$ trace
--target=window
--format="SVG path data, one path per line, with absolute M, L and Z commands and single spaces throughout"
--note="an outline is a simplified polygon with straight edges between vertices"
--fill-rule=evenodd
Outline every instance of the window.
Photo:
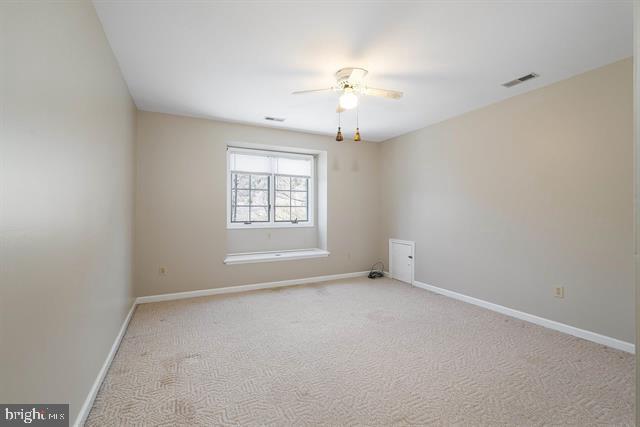
M 276 183 L 275 187 L 275 222 L 290 222 L 294 223 L 305 222 L 308 220 L 308 201 L 309 177 L 300 177 L 276 175 L 275 178 Z
M 275 151 L 263 151 L 251 149 L 228 147 L 228 228 L 313 226 L 314 157 L 310 155 Z
M 231 222 L 235 223 L 254 222 L 270 222 L 270 205 L 269 200 L 270 176 L 261 174 L 252 174 L 232 173 L 231 178 L 231 192 L 232 196 L 231 205 Z

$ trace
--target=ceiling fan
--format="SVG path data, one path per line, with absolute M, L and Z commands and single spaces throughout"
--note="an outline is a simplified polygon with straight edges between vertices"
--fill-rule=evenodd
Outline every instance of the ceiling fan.
M 365 85 L 364 78 L 369 72 L 362 68 L 353 68 L 342 68 L 335 73 L 336 85 L 328 88 L 298 91 L 291 93 L 295 95 L 308 93 L 329 91 L 342 92 L 339 101 L 337 112 L 340 112 L 354 108 L 358 105 L 358 95 L 377 96 L 392 99 L 398 99 L 402 97 L 403 93 L 398 91 L 374 88 L 369 87 Z

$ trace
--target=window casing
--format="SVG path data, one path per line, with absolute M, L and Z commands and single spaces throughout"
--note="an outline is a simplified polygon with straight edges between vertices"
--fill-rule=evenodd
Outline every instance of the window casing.
M 313 227 L 314 197 L 314 180 L 315 159 L 313 155 L 275 151 L 265 151 L 245 148 L 227 147 L 227 228 Z

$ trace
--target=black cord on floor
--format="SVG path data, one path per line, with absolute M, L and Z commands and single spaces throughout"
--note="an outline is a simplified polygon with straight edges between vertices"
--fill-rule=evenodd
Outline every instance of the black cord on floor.
M 382 261 L 379 261 L 372 265 L 368 278 L 373 279 L 384 276 L 384 265 Z

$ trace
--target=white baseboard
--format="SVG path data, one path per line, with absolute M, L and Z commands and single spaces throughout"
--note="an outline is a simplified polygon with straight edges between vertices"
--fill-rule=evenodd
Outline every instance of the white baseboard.
M 230 293 L 244 292 L 262 289 L 275 288 L 295 285 L 299 285 L 364 276 L 368 275 L 369 271 L 363 271 L 359 272 L 347 273 L 321 276 L 272 282 L 216 288 L 193 291 L 182 292 L 156 295 L 139 297 L 136 300 L 136 304 L 183 299 L 190 298 Z
M 134 301 L 118 333 L 104 363 L 103 364 L 78 414 L 74 423 L 74 427 L 79 427 L 84 425 L 91 409 L 96 396 L 105 377 L 121 342 L 134 312 L 137 303 Z
M 452 291 L 423 283 L 418 281 L 414 281 L 414 286 L 421 288 L 452 298 L 475 305 L 535 324 L 604 345 L 633 354 L 635 353 L 635 345 L 621 340 L 578 328 L 558 322 L 489 302 Z

